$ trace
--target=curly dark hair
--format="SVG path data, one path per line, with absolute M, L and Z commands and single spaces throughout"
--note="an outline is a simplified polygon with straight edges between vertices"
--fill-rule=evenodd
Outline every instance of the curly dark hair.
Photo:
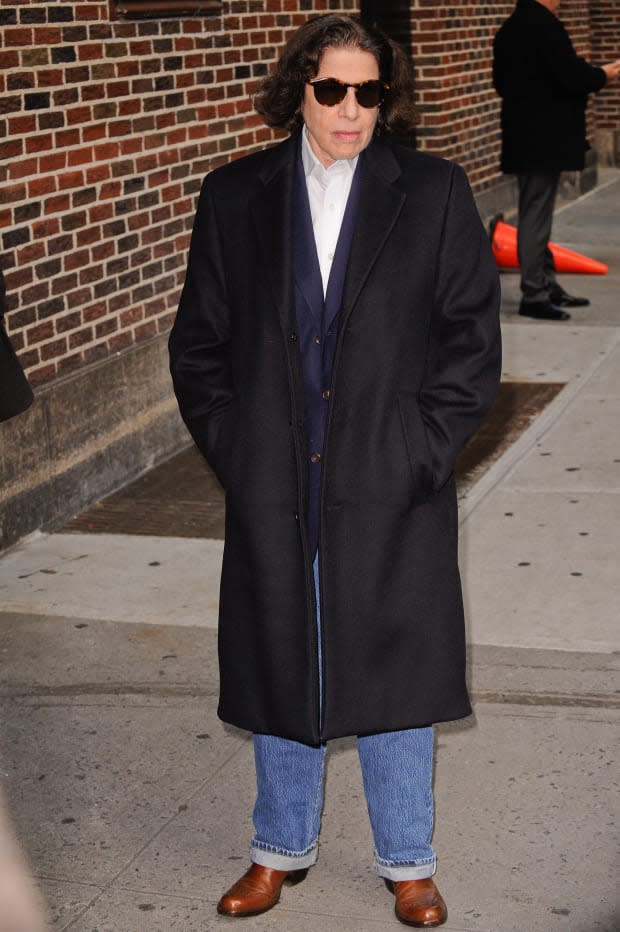
M 391 86 L 379 110 L 376 135 L 405 135 L 413 130 L 416 120 L 413 98 L 413 66 L 404 49 L 378 30 L 364 25 L 357 17 L 334 14 L 327 14 L 311 19 L 295 31 L 284 47 L 274 71 L 263 80 L 254 98 L 254 107 L 269 127 L 287 128 L 291 132 L 301 127 L 303 121 L 300 110 L 305 84 L 318 74 L 322 54 L 329 48 L 345 48 L 358 49 L 371 53 L 378 62 L 380 79 Z

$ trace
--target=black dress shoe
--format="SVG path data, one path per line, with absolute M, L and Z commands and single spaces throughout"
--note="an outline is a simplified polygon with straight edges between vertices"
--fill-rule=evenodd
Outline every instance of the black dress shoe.
M 571 315 L 554 304 L 549 301 L 541 301 L 539 302 L 521 302 L 519 310 L 519 315 L 539 319 L 555 321 L 564 321 L 570 319 Z
M 589 299 L 583 297 L 573 296 L 568 293 L 560 286 L 557 286 L 551 290 L 550 297 L 551 303 L 558 307 L 583 307 L 591 305 Z

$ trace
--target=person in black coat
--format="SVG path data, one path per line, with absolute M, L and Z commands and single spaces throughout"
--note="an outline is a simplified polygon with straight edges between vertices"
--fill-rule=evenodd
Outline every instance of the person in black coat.
M 26 410 L 32 403 L 34 396 L 5 328 L 4 323 L 4 315 L 6 307 L 6 287 L 3 274 L 0 269 L 0 421 L 7 420 Z
M 600 67 L 592 66 L 576 54 L 566 29 L 556 15 L 561 0 L 518 0 L 515 10 L 497 32 L 494 42 L 493 79 L 495 88 L 502 98 L 501 126 L 502 130 L 502 171 L 517 175 L 519 190 L 518 252 L 521 271 L 522 298 L 519 313 L 531 317 L 552 320 L 566 320 L 571 316 L 564 308 L 589 304 L 587 299 L 569 296 L 555 279 L 552 255 L 548 248 L 556 193 L 561 171 L 582 171 L 587 147 L 585 115 L 588 94 L 597 91 L 620 74 L 620 60 Z
M 218 912 L 234 917 L 262 913 L 277 904 L 284 880 L 299 881 L 317 860 L 326 746 L 331 738 L 356 735 L 375 847 L 375 868 L 396 894 L 396 914 L 404 924 L 424 927 L 444 923 L 447 909 L 433 881 L 433 723 L 470 715 L 465 673 L 465 630 L 457 556 L 458 526 L 454 468 L 460 450 L 489 410 L 496 393 L 501 365 L 498 273 L 464 171 L 457 165 L 392 143 L 388 137 L 412 126 L 412 65 L 402 50 L 354 18 L 331 14 L 310 20 L 294 33 L 254 102 L 268 125 L 286 127 L 292 135 L 275 146 L 221 166 L 206 177 L 198 203 L 184 287 L 170 341 L 171 372 L 183 419 L 226 492 L 226 526 L 219 609 L 220 718 L 253 733 L 258 791 L 249 871 L 219 900 Z

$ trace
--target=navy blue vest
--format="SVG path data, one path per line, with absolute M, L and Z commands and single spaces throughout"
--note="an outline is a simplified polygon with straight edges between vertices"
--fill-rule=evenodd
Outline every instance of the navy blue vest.
M 330 272 L 325 299 L 313 228 L 301 151 L 298 158 L 293 197 L 293 253 L 295 288 L 295 307 L 302 367 L 306 415 L 307 453 L 309 460 L 309 493 L 307 519 L 310 553 L 314 556 L 318 544 L 320 513 L 321 461 L 323 453 L 333 364 L 338 328 L 338 319 L 359 197 L 361 157 L 356 167 Z

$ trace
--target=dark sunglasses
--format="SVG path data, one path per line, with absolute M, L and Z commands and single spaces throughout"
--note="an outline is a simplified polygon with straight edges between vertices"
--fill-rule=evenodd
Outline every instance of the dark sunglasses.
M 308 82 L 313 88 L 315 98 L 319 104 L 330 107 L 340 104 L 346 96 L 348 88 L 354 88 L 357 101 L 360 106 L 366 108 L 374 108 L 381 104 L 390 86 L 379 80 L 369 80 L 359 83 L 348 83 L 335 78 L 325 78 L 312 80 Z

